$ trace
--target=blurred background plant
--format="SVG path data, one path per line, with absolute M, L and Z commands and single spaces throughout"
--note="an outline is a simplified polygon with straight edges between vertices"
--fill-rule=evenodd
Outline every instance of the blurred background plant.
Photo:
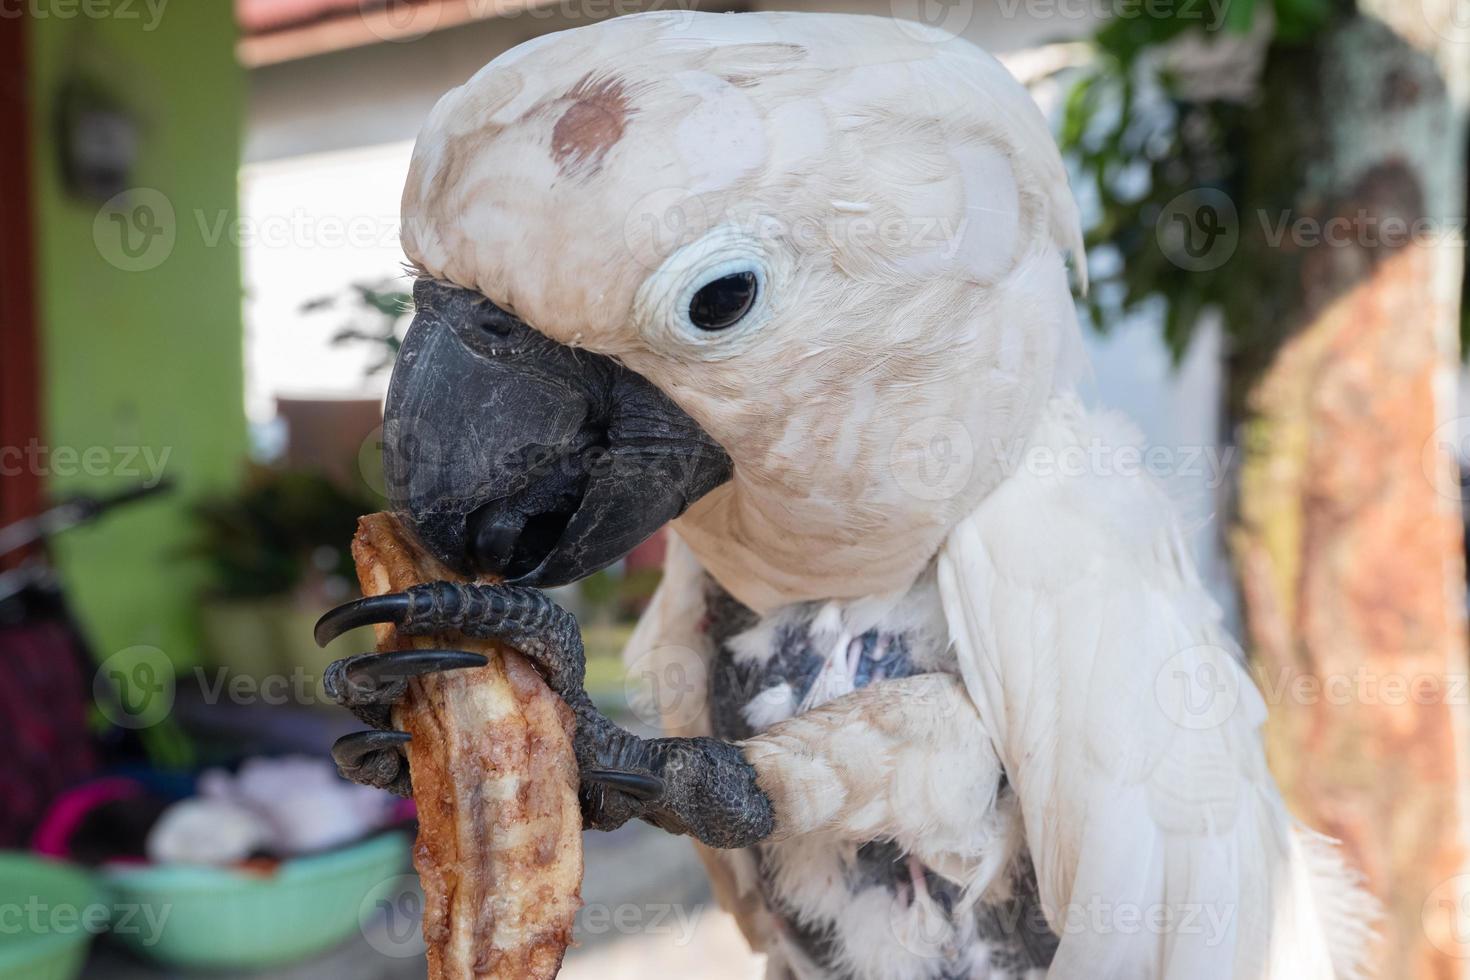
M 321 610 L 356 595 L 357 581 L 350 548 L 358 517 L 380 507 L 365 487 L 346 485 L 318 471 L 252 465 L 240 490 L 208 497 L 194 505 L 195 536 L 189 553 L 205 562 L 208 572 L 200 606 L 205 658 L 211 667 L 258 681 L 274 676 L 300 674 L 316 683 L 329 663 L 348 651 L 347 637 L 321 650 L 312 640 L 312 624 Z
M 1232 0 L 1223 6 L 1222 32 L 1206 38 L 1197 11 L 1189 4 L 1163 5 L 1156 16 L 1115 18 L 1094 35 L 1096 57 L 1073 84 L 1061 118 L 1059 140 L 1074 163 L 1079 192 L 1088 202 L 1086 232 L 1093 289 L 1083 303 L 1094 329 L 1104 332 L 1147 304 L 1163 304 L 1162 336 L 1176 359 L 1182 357 L 1209 309 L 1222 312 L 1235 349 L 1260 345 L 1273 325 L 1260 322 L 1242 299 L 1243 270 L 1238 262 L 1179 263 L 1181 241 L 1159 231 L 1177 202 L 1196 205 L 1196 211 L 1178 214 L 1184 233 L 1225 234 L 1229 214 L 1206 210 L 1212 203 L 1241 201 L 1258 172 L 1281 162 L 1261 157 L 1253 132 L 1277 121 L 1263 118 L 1257 107 L 1262 70 L 1269 60 L 1311 58 L 1318 34 L 1343 8 L 1333 0 Z
M 301 306 L 302 313 L 338 312 L 345 310 L 349 315 L 348 321 L 329 338 L 333 346 L 365 344 L 372 348 L 381 348 L 379 356 L 367 366 L 367 374 L 371 376 L 389 370 L 395 362 L 413 305 L 412 293 L 401 288 L 401 281 L 388 279 L 370 283 L 353 283 L 344 294 L 311 300 Z
M 195 503 L 196 537 L 189 553 L 207 562 L 210 583 L 205 595 L 223 599 L 244 599 L 293 594 L 300 590 L 340 597 L 350 591 L 356 579 L 349 548 L 358 517 L 377 508 L 369 493 L 346 489 L 319 472 L 285 470 L 253 464 L 240 490 L 211 496 Z

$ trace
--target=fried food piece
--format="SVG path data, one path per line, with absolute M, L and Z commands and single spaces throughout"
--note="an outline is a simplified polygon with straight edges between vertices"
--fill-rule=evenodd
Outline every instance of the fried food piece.
M 571 939 L 583 871 L 577 765 L 572 746 L 574 716 L 525 659 L 500 643 L 457 635 L 399 636 L 392 625 L 377 625 L 378 652 L 412 649 L 457 649 L 487 655 L 489 665 L 411 678 L 407 698 L 393 709 L 394 726 L 412 735 L 407 752 L 420 827 L 413 858 L 426 895 L 423 929 L 428 948 L 429 980 L 536 980 L 555 977 Z M 392 515 L 383 513 L 362 517 L 351 548 L 364 596 L 381 595 L 431 581 L 462 581 L 425 553 Z

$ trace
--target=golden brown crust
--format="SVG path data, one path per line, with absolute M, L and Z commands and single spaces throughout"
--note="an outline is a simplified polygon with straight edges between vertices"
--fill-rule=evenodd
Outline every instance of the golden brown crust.
M 413 736 L 407 750 L 420 827 L 413 858 L 426 895 L 424 926 L 431 980 L 536 980 L 555 977 L 572 934 L 582 875 L 581 820 L 571 712 L 524 658 L 497 643 L 453 635 L 399 638 L 390 624 L 377 627 L 379 652 L 412 648 L 468 650 L 490 657 L 487 667 L 422 676 L 411 681 L 407 699 L 394 709 L 394 725 Z M 398 591 L 423 582 L 458 578 L 421 550 L 389 513 L 362 517 L 352 549 L 364 595 Z

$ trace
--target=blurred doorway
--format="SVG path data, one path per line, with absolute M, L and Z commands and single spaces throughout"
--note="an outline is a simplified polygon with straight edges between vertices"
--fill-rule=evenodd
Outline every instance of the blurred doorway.
M 25 447 L 40 438 L 39 371 L 31 204 L 32 194 L 30 119 L 26 17 L 4 17 L 0 19 L 0 131 L 11 134 L 0 143 L 0 208 L 0 346 L 6 353 L 0 360 L 0 526 L 38 512 L 43 490 L 38 472 L 25 464 Z

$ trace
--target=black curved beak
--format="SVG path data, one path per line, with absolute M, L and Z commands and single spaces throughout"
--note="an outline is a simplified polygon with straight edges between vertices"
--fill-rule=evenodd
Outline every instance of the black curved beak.
M 384 430 L 384 469 L 390 502 L 437 558 L 463 575 L 497 575 L 512 583 L 548 587 L 576 581 L 614 562 L 731 476 L 730 458 L 688 415 L 652 384 L 607 357 L 557 344 L 474 291 L 425 279 L 415 286 L 416 315 L 399 353 L 388 396 Z

